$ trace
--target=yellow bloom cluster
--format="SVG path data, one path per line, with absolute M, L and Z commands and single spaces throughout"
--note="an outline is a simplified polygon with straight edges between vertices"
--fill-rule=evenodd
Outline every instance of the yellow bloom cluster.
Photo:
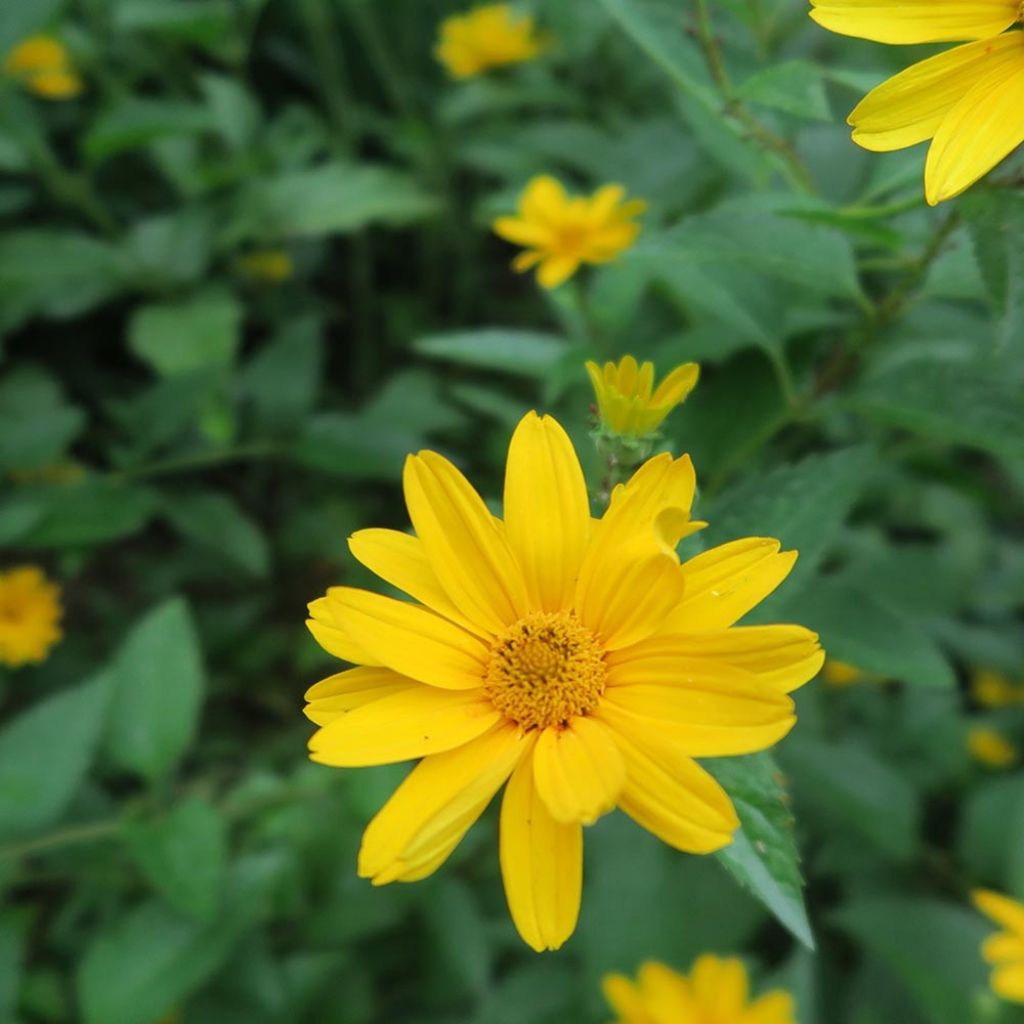
M 0 663 L 9 667 L 17 667 L 45 660 L 53 646 L 61 639 L 60 619 L 62 615 L 59 585 L 48 581 L 42 570 L 35 566 L 19 566 L 0 574 Z
M 530 61 L 541 52 L 543 45 L 532 17 L 515 12 L 512 6 L 505 4 L 493 4 L 476 8 L 463 15 L 452 16 L 442 21 L 439 40 L 434 53 L 452 77 L 462 79 L 476 76 L 494 68 Z
M 585 365 L 593 386 L 602 424 L 609 433 L 624 437 L 641 437 L 656 432 L 672 409 L 684 401 L 695 386 L 699 376 L 699 366 L 695 363 L 687 363 L 674 368 L 658 386 L 654 388 L 654 366 L 649 360 L 639 365 L 633 356 L 627 355 L 617 364 L 608 361 L 603 368 L 590 360 Z
M 991 984 L 993 991 L 1002 998 L 1024 1004 L 1024 905 L 1008 897 L 989 890 L 975 890 L 972 896 L 975 907 L 1005 930 L 988 938 L 982 946 L 982 955 L 987 962 L 992 965 Z
M 73 98 L 82 92 L 84 83 L 74 67 L 67 49 L 61 41 L 51 36 L 37 35 L 21 41 L 6 56 L 3 67 L 6 74 L 22 82 L 25 88 L 37 95 L 50 100 L 63 100 Z

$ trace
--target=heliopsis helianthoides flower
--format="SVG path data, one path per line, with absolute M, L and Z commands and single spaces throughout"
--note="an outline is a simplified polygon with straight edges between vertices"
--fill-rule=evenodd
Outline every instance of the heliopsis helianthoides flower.
M 607 361 L 602 369 L 596 362 L 588 361 L 585 365 L 593 386 L 603 427 L 611 434 L 627 437 L 640 437 L 655 433 L 671 411 L 685 400 L 696 384 L 699 376 L 699 365 L 691 362 L 676 367 L 654 388 L 654 365 L 647 360 L 640 366 L 632 355 L 627 355 L 617 364 Z
M 7 55 L 4 61 L 4 70 L 6 74 L 20 81 L 25 88 L 39 96 L 54 100 L 61 100 L 73 98 L 81 93 L 84 87 L 83 82 L 73 65 L 68 50 L 60 40 L 46 35 L 37 35 L 25 39 L 14 47 Z
M 795 1024 L 793 997 L 787 992 L 777 989 L 750 1002 L 748 976 L 742 961 L 736 958 L 721 958 L 706 953 L 697 959 L 688 977 L 656 961 L 641 965 L 635 982 L 621 974 L 607 975 L 603 982 L 604 995 L 617 1015 L 616 1024 Z
M 1018 759 L 1019 751 L 1002 733 L 995 729 L 985 726 L 973 726 L 967 732 L 967 748 L 972 758 L 984 766 L 997 769 L 1009 767 Z
M 1000 708 L 1024 703 L 1024 681 L 1013 681 L 1003 673 L 988 669 L 977 669 L 971 674 L 970 685 L 971 695 L 976 702 L 985 707 Z
M 0 664 L 15 667 L 43 661 L 62 636 L 59 622 L 62 615 L 59 585 L 48 581 L 42 570 L 34 566 L 21 566 L 0 573 Z
M 360 530 L 349 539 L 352 552 L 361 563 L 414 600 L 408 601 L 342 586 L 310 604 L 310 630 L 327 651 L 358 666 L 312 686 L 306 714 L 321 727 L 310 741 L 312 759 L 331 766 L 356 767 L 423 758 L 367 827 L 359 854 L 358 872 L 375 884 L 421 879 L 439 868 L 506 780 L 500 818 L 500 861 L 511 915 L 523 938 L 536 950 L 559 947 L 574 929 L 582 894 L 582 827 L 617 807 L 678 850 L 705 854 L 728 844 L 739 823 L 729 796 L 694 758 L 743 754 L 768 748 L 788 732 L 796 719 L 788 692 L 816 675 L 823 656 L 814 633 L 799 626 L 734 626 L 787 576 L 797 555 L 770 539 L 746 538 L 711 549 L 680 565 L 675 545 L 703 525 L 689 520 L 696 479 L 689 458 L 654 457 L 615 490 L 603 518 L 592 520 L 583 473 L 568 436 L 555 420 L 530 413 L 521 420 L 510 442 L 504 488 L 504 521 L 495 517 L 459 470 L 436 452 L 424 451 L 407 459 L 402 483 L 415 536 L 391 530 Z
M 537 266 L 537 281 L 545 288 L 554 288 L 571 277 L 582 263 L 597 264 L 609 262 L 631 246 L 641 229 L 633 219 L 646 209 L 646 202 L 636 199 L 624 201 L 625 189 L 619 184 L 606 184 L 589 197 L 567 194 L 561 183 L 551 176 L 544 175 L 532 178 L 519 198 L 517 215 L 498 217 L 493 224 L 493 230 L 503 239 L 527 249 L 514 259 L 512 266 L 519 273 Z
M 451 16 L 442 22 L 435 55 L 453 78 L 462 79 L 477 76 L 493 68 L 526 62 L 536 57 L 544 47 L 532 16 L 515 11 L 509 4 L 494 4 L 478 7 L 462 15 Z
M 972 894 L 974 905 L 984 914 L 1005 930 L 989 937 L 982 946 L 982 957 L 993 967 L 990 982 L 993 991 L 1002 998 L 1016 1002 L 1024 1003 L 1024 904 L 990 890 L 975 890 Z
M 872 151 L 892 151 L 932 139 L 925 166 L 925 196 L 932 205 L 961 194 L 1024 141 L 1024 34 L 1015 30 L 1023 10 L 1017 0 L 813 0 L 813 19 L 833 32 L 893 44 L 957 42 L 965 43 L 911 66 L 871 91 L 850 114 L 854 142 Z

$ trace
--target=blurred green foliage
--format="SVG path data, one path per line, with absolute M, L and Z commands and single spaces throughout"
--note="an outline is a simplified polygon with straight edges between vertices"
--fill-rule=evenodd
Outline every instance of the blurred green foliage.
M 933 211 L 922 205 L 920 151 L 870 155 L 851 145 L 842 119 L 863 90 L 906 62 L 903 52 L 828 35 L 809 23 L 803 1 L 721 0 L 708 6 L 664 0 L 569 0 L 533 5 L 553 45 L 538 61 L 458 84 L 448 81 L 430 54 L 439 21 L 458 8 L 441 0 L 38 0 L 0 4 L 0 53 L 35 31 L 60 35 L 87 85 L 77 99 L 52 103 L 0 82 L 0 567 L 38 562 L 63 584 L 66 637 L 44 664 L 0 676 L 0 1021 L 153 1024 L 175 1010 L 186 1023 L 522 1024 L 602 1020 L 599 976 L 655 957 L 682 969 L 703 950 L 742 953 L 760 980 L 795 991 L 801 1024 L 1012 1024 L 1024 1016 L 990 996 L 977 945 L 991 929 L 968 908 L 967 890 L 981 883 L 1024 898 L 1024 774 L 971 764 L 964 739 L 970 723 L 988 723 L 1024 747 L 1024 706 L 980 709 L 964 685 L 975 668 L 1024 676 L 1024 206 L 1011 165 L 958 203 Z M 510 427 L 531 406 L 555 412 L 575 437 L 596 488 L 602 471 L 587 441 L 589 397 L 582 360 L 630 351 L 667 368 L 695 358 L 704 366 L 697 392 L 668 422 L 666 444 L 694 455 L 707 529 L 687 546 L 772 535 L 802 552 L 795 574 L 756 617 L 818 628 L 829 654 L 878 677 L 841 690 L 815 683 L 799 696 L 800 723 L 773 763 L 711 765 L 737 798 L 745 833 L 719 860 L 681 856 L 614 814 L 590 829 L 581 928 L 563 951 L 538 958 L 518 941 L 503 905 L 492 821 L 474 829 L 442 873 L 420 884 L 373 889 L 354 875 L 359 834 L 402 770 L 333 771 L 305 763 L 301 692 L 333 666 L 302 629 L 303 605 L 330 584 L 368 582 L 346 553 L 345 535 L 363 525 L 407 526 L 397 487 L 403 455 L 426 445 L 450 453 L 494 499 Z M 620 259 L 547 294 L 508 269 L 512 251 L 490 234 L 489 223 L 538 172 L 587 190 L 614 180 L 650 204 L 639 243 Z

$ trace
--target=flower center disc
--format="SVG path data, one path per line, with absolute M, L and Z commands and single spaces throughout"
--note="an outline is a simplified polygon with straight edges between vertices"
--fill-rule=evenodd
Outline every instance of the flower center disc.
M 519 620 L 494 642 L 484 681 L 485 687 L 493 706 L 526 730 L 565 724 L 573 718 L 593 709 L 604 690 L 607 674 L 603 651 L 592 632 L 584 627 L 572 613 L 532 613 Z

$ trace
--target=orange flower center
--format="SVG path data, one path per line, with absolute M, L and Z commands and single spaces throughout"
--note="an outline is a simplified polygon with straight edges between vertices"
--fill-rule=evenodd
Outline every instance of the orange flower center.
M 514 624 L 494 643 L 484 680 L 486 692 L 495 707 L 525 730 L 562 725 L 596 707 L 605 687 L 607 675 L 604 652 L 593 633 L 582 625 L 573 613 L 531 613 Z

